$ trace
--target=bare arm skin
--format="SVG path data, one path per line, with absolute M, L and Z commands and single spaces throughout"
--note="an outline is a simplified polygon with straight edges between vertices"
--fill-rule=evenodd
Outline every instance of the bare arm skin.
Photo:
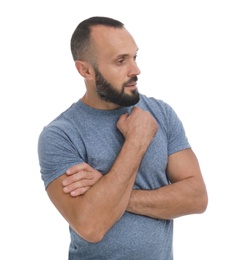
M 69 176 L 62 181 L 63 187 L 64 185 L 63 191 L 66 193 L 70 193 L 70 195 L 75 197 L 76 196 L 82 195 L 96 183 L 103 175 L 98 171 L 94 169 L 89 165 L 86 163 L 81 163 L 83 164 L 79 164 L 72 167 L 66 171 L 66 175 Z
M 207 206 L 208 200 L 206 188 L 203 180 L 197 158 L 191 149 L 187 149 L 169 156 L 167 172 L 168 172 L 168 176 L 172 184 L 155 190 L 133 190 L 130 197 L 129 203 L 126 210 L 133 213 L 160 219 L 171 219 L 190 214 L 196 214 L 204 212 Z M 88 172 L 79 172 L 77 168 L 72 170 L 69 174 L 70 176 L 65 179 L 67 180 L 64 192 L 71 193 L 71 196 L 76 196 L 85 192 L 88 184 L 82 177 L 88 178 Z M 92 185 L 103 175 L 93 169 L 92 169 Z
M 197 158 L 191 149 L 186 149 L 169 156 L 167 171 L 168 177 L 172 184 L 155 190 L 133 190 L 130 199 L 127 209 L 127 211 L 138 214 L 160 219 L 171 219 L 185 215 L 205 212 L 208 200 L 206 188 L 203 180 Z
M 125 138 L 125 142 L 117 158 L 109 172 L 101 178 L 81 196 L 72 197 L 68 194 L 64 193 L 62 181 L 66 179 L 67 175 L 65 174 L 58 178 L 48 185 L 47 192 L 52 202 L 63 216 L 77 233 L 86 240 L 92 242 L 97 242 L 101 240 L 105 234 L 121 217 L 127 208 L 138 169 L 141 161 L 149 145 L 155 136 L 157 129 L 157 124 L 153 117 L 149 113 L 139 108 L 134 108 L 130 115 L 122 115 L 119 120 L 117 126 Z M 86 165 L 85 171 L 90 171 L 90 166 Z

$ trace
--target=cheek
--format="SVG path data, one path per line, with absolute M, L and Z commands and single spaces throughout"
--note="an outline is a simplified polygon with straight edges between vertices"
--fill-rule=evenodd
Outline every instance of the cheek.
M 127 73 L 124 66 L 114 66 L 108 65 L 110 66 L 106 66 L 103 68 L 98 67 L 102 75 L 108 83 L 109 83 L 113 86 L 118 89 L 122 89 L 122 85 L 130 79 L 128 78 L 127 77 Z
M 124 82 L 128 80 L 126 79 L 124 74 L 120 73 L 119 70 L 117 71 L 112 72 L 114 73 L 108 73 L 107 77 L 106 75 L 106 80 L 113 86 L 118 89 L 121 89 Z

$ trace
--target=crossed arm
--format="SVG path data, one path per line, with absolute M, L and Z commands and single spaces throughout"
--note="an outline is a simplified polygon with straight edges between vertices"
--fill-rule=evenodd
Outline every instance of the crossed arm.
M 187 149 L 169 156 L 167 173 L 171 184 L 155 190 L 132 190 L 126 210 L 133 213 L 160 219 L 171 219 L 185 215 L 204 212 L 207 205 L 207 194 L 205 186 L 197 159 L 195 155 L 191 149 Z M 68 176 L 63 182 L 63 191 L 70 194 L 72 196 L 79 196 L 83 194 L 95 184 L 102 176 L 102 174 L 86 164 L 81 164 L 73 167 L 66 172 Z
M 68 194 L 64 193 L 62 183 L 67 178 L 66 174 L 56 179 L 48 185 L 47 192 L 51 200 L 58 210 L 68 222 L 73 229 L 82 237 L 88 241 L 93 242 L 97 242 L 101 240 L 109 229 L 118 221 L 126 210 L 140 163 L 148 147 L 156 134 L 157 128 L 157 124 L 153 117 L 147 112 L 135 107 L 132 111 L 130 115 L 126 114 L 121 116 L 117 123 L 117 127 L 125 137 L 125 141 L 119 154 L 111 168 L 107 174 L 99 179 L 93 186 L 80 196 L 72 197 Z M 91 171 L 96 173 L 89 165 L 84 164 L 76 167 L 78 173 L 81 166 L 82 171 Z
M 136 107 L 130 115 L 122 115 L 118 122 L 117 127 L 121 131 L 125 138 L 125 142 L 117 158 L 109 172 L 103 176 L 86 163 L 73 166 L 66 173 L 49 184 L 47 188 L 47 192 L 51 200 L 63 216 L 78 234 L 88 241 L 93 242 L 97 242 L 101 240 L 109 229 L 119 220 L 125 211 L 148 216 L 154 218 L 169 219 L 189 214 L 200 213 L 204 211 L 207 205 L 207 195 L 205 186 L 197 160 L 191 149 L 187 149 L 169 156 L 167 171 L 171 184 L 156 190 L 147 191 L 143 190 L 132 190 L 140 163 L 145 153 L 157 130 L 157 125 L 153 118 L 146 112 Z

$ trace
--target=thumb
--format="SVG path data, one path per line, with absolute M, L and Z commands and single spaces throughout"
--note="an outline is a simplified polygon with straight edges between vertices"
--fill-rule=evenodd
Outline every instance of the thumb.
M 126 114 L 122 114 L 119 118 L 117 123 L 117 127 L 123 124 L 124 124 L 124 123 L 127 119 L 129 115 L 128 113 L 124 113 Z

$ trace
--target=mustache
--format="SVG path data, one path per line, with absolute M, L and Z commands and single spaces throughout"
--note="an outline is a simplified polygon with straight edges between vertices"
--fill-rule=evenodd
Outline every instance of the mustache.
M 128 80 L 128 81 L 123 84 L 123 88 L 130 84 L 138 81 L 138 77 L 136 76 L 133 77 Z

